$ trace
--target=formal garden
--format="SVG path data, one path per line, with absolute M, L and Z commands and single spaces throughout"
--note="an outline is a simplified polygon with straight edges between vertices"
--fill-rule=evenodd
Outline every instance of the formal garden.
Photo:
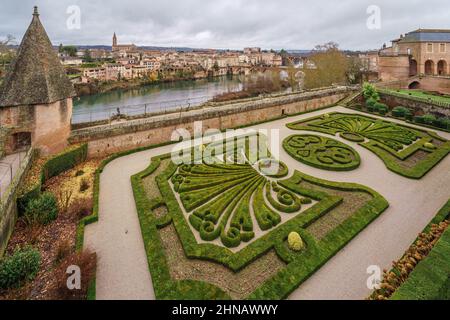
M 450 151 L 450 142 L 433 132 L 410 127 L 385 120 L 378 119 L 363 115 L 336 113 L 331 113 L 293 123 L 287 124 L 290 129 L 302 131 L 313 131 L 328 134 L 333 136 L 337 135 L 351 142 L 357 143 L 371 151 L 384 161 L 387 168 L 392 171 L 403 176 L 410 178 L 420 179 L 447 155 Z M 285 148 L 289 148 L 289 142 L 284 141 Z
M 328 181 L 302 172 L 271 155 L 264 137 L 250 135 L 233 140 L 233 148 L 221 147 L 232 140 L 197 147 L 197 159 L 190 155 L 185 157 L 194 163 L 176 165 L 171 160 L 171 154 L 153 157 L 150 166 L 144 171 L 132 177 L 133 189 L 155 294 L 157 299 L 285 299 L 333 256 L 389 207 L 388 201 L 375 190 L 359 184 Z M 282 142 L 283 148 L 291 158 L 308 166 L 327 171 L 355 171 L 364 160 L 352 145 L 362 146 L 380 158 L 388 169 L 401 176 L 411 179 L 420 179 L 433 169 L 450 151 L 450 142 L 433 132 L 359 114 L 331 112 L 286 124 L 290 130 L 307 132 L 286 136 Z M 415 255 L 415 265 L 408 260 L 408 269 L 399 271 L 404 276 L 395 278 L 396 287 L 390 283 L 392 276 L 387 272 L 383 283 L 384 289 L 374 292 L 370 299 L 388 299 L 406 281 L 416 265 L 430 253 L 446 228 L 447 210 L 431 228 L 427 250 Z M 252 149 L 250 139 L 264 141 L 256 144 L 260 148 Z M 411 257 L 406 253 L 396 266 Z M 349 142 L 345 143 L 331 137 L 337 137 Z M 441 281 L 436 284 L 436 288 L 442 285 Z
M 20 218 L 0 267 L 0 275 L 8 281 L 0 283 L 0 298 L 53 299 L 95 299 L 97 283 L 104 297 L 104 282 L 95 282 L 95 276 L 102 273 L 104 267 L 86 245 L 85 226 L 97 222 L 101 224 L 105 219 L 104 204 L 100 196 L 104 169 L 115 160 L 143 158 L 148 166 L 143 172 L 133 171 L 131 185 L 138 218 L 152 288 L 156 299 L 274 299 L 297 298 L 302 284 L 314 275 L 336 255 L 380 217 L 400 215 L 407 219 L 410 212 L 401 211 L 398 203 L 391 209 L 391 187 L 384 188 L 370 180 L 370 173 L 376 178 L 392 171 L 388 181 L 400 181 L 405 188 L 410 181 L 420 183 L 450 153 L 450 142 L 431 130 L 351 111 L 340 108 L 302 115 L 296 119 L 287 118 L 279 120 L 283 127 L 279 143 L 285 152 L 276 157 L 271 153 L 267 137 L 253 133 L 222 141 L 206 143 L 178 153 L 182 163 L 172 161 L 174 154 L 159 151 L 169 144 L 146 147 L 115 154 L 105 159 L 86 159 L 86 145 L 72 146 L 60 154 L 50 157 L 36 157 L 19 198 Z M 450 207 L 447 203 L 399 260 L 395 262 L 390 270 L 384 270 L 381 288 L 365 296 L 371 299 L 429 299 L 447 297 L 448 231 Z M 75 296 L 62 286 L 66 267 L 73 263 L 81 265 L 84 271 L 83 290 Z M 372 174 L 367 152 L 379 158 L 381 165 Z M 389 228 L 400 229 L 383 223 L 382 236 Z M 445 189 L 435 190 L 437 194 L 445 193 Z M 411 197 L 411 204 L 421 201 Z
M 275 159 L 255 157 L 255 162 L 250 161 L 250 152 L 244 150 L 245 143 L 236 143 L 235 150 L 213 155 L 216 161 L 212 165 L 209 156 L 203 158 L 201 163 L 176 165 L 171 162 L 169 154 L 153 158 L 150 167 L 132 178 L 132 182 L 156 297 L 162 299 L 172 298 L 197 299 L 217 298 L 248 299 L 284 299 L 322 265 L 387 208 L 388 203 L 380 194 L 364 186 L 348 183 L 338 183 L 319 179 L 289 168 Z M 203 150 L 208 153 L 208 145 Z

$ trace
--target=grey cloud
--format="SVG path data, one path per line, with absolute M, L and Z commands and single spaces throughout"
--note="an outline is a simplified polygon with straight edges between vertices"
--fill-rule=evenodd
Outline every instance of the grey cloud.
M 117 32 L 121 43 L 133 42 L 139 45 L 174 46 L 185 46 L 201 48 L 225 48 L 238 49 L 247 46 L 259 46 L 266 48 L 310 49 L 318 44 L 330 41 L 338 42 L 343 49 L 370 49 L 377 48 L 403 33 L 419 28 L 448 28 L 448 12 L 450 12 L 450 2 L 441 0 L 343 0 L 339 1 L 327 0 L 304 1 L 296 0 L 275 1 L 271 0 L 166 0 L 162 1 L 148 0 L 112 0 L 106 1 L 72 0 L 2 0 L 0 11 L 0 37 L 11 34 L 20 40 L 31 19 L 32 6 L 39 5 L 43 22 L 53 42 L 69 44 L 110 44 L 112 33 Z M 368 30 L 366 26 L 366 10 L 369 5 L 377 5 L 381 8 L 382 18 L 382 30 Z M 77 5 L 81 8 L 82 18 L 82 28 L 78 30 L 67 30 L 66 25 L 67 15 L 66 10 L 69 5 Z

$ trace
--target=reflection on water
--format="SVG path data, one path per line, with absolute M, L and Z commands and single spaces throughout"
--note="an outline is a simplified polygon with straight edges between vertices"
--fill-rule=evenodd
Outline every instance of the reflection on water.
M 209 100 L 216 95 L 228 92 L 233 92 L 242 90 L 242 78 L 237 76 L 233 77 L 223 77 L 211 79 L 205 79 L 194 81 L 181 81 L 170 83 L 164 83 L 145 86 L 133 89 L 112 91 L 110 92 L 77 98 L 74 99 L 73 118 L 72 123 L 78 123 L 106 119 L 118 112 L 117 107 L 122 114 L 133 115 L 166 110 L 181 107 L 196 106 Z

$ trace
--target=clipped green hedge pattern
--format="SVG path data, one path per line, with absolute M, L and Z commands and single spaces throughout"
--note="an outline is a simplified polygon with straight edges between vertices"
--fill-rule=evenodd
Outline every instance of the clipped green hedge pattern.
M 283 147 L 287 153 L 297 160 L 304 163 L 321 169 L 339 171 L 347 171 L 355 169 L 360 165 L 360 158 L 358 154 L 353 148 L 333 139 L 315 135 L 294 135 L 287 138 L 283 141 Z
M 286 125 L 291 129 L 313 131 L 334 135 L 338 134 L 349 141 L 356 142 L 374 153 L 383 160 L 389 170 L 409 178 L 420 179 L 444 158 L 450 151 L 450 141 L 440 137 L 435 132 L 429 132 L 384 120 L 356 114 L 333 113 L 326 117 L 319 116 Z M 407 163 L 408 158 L 415 156 L 416 152 L 424 152 L 426 156 L 418 158 L 418 161 L 411 163 Z M 439 148 L 432 150 L 423 146 L 430 142 L 434 144 L 439 144 Z
M 165 155 L 153 158 L 148 169 L 132 177 L 132 184 L 151 274 L 157 299 L 220 299 L 229 298 L 221 289 L 205 282 L 197 281 L 176 281 L 171 278 L 169 269 L 157 230 L 173 222 L 187 258 L 206 260 L 221 264 L 237 272 L 272 249 L 288 265 L 275 276 L 264 283 L 247 298 L 250 299 L 283 299 L 287 296 L 387 208 L 388 204 L 383 197 L 371 189 L 355 184 L 331 182 L 315 178 L 296 171 L 290 179 L 257 185 L 255 196 L 270 190 L 281 197 L 273 200 L 281 206 L 293 209 L 300 204 L 285 194 L 299 195 L 301 204 L 316 201 L 314 205 L 283 224 L 279 224 L 270 231 L 235 253 L 222 246 L 206 243 L 198 243 L 189 224 L 188 218 L 184 214 L 172 188 L 172 180 L 180 182 L 181 178 L 175 178 L 180 167 L 172 163 L 155 179 L 164 198 L 148 199 L 141 181 L 150 175 L 160 166 L 161 161 L 171 155 Z M 359 208 L 346 220 L 318 241 L 307 232 L 305 228 L 342 203 L 343 198 L 329 194 L 322 188 L 369 193 L 373 198 Z M 291 231 L 298 232 L 305 243 L 305 249 L 300 252 L 295 252 L 287 248 L 286 241 Z M 163 203 L 168 207 L 168 215 L 162 218 L 158 218 L 150 212 Z M 237 226 L 229 229 L 225 242 L 232 244 L 234 243 Z M 249 223 L 244 218 L 238 226 L 243 230 L 249 230 Z M 302 181 L 319 186 L 319 191 L 301 185 Z M 194 167 L 183 167 L 191 174 Z M 268 205 L 263 201 L 257 201 L 258 205 Z M 204 166 L 200 171 L 210 170 L 211 168 Z M 246 201 L 242 201 L 242 206 L 251 205 Z M 254 174 L 254 178 L 258 180 L 258 175 Z M 195 182 L 195 179 L 185 186 Z

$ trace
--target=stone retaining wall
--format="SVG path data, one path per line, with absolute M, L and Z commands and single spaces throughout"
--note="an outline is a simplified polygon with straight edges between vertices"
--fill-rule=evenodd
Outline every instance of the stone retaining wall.
M 19 188 L 22 183 L 25 176 L 31 165 L 34 153 L 34 149 L 30 149 L 21 163 L 20 167 L 17 171 L 13 180 L 8 188 L 1 198 L 0 203 L 0 256 L 1 258 L 7 246 L 8 241 L 14 229 L 14 226 L 18 216 L 17 203 L 17 197 L 19 192 Z
M 351 93 L 355 92 L 353 88 L 339 87 L 315 91 L 276 96 L 248 101 L 238 101 L 233 103 L 210 106 L 180 113 L 174 113 L 146 118 L 81 129 L 73 131 L 69 141 L 73 143 L 88 142 L 89 157 L 104 155 L 133 148 L 166 142 L 170 141 L 172 132 L 179 128 L 183 128 L 193 133 L 194 122 L 202 121 L 203 132 L 209 129 L 222 129 L 233 128 L 278 118 L 284 115 L 292 115 L 297 113 L 319 109 L 328 105 L 332 105 L 347 97 Z
M 380 95 L 381 101 L 389 106 L 389 107 L 393 108 L 398 106 L 402 106 L 407 107 L 414 110 L 418 114 L 433 114 L 440 117 L 445 116 L 450 118 L 450 108 L 446 107 L 439 106 L 435 104 L 423 102 L 413 98 L 403 97 L 383 92 L 381 92 Z

